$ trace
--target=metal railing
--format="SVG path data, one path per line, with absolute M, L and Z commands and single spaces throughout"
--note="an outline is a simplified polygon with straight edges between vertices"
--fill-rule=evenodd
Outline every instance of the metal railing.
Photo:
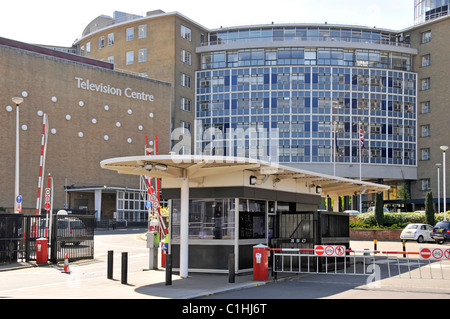
M 320 256 L 314 253 L 314 249 L 269 249 L 272 253 L 272 274 L 275 279 L 278 273 L 287 273 L 300 274 L 304 273 L 315 274 L 356 275 L 370 276 L 376 274 L 381 278 L 389 278 L 393 277 L 415 279 L 437 279 L 446 280 L 450 279 L 450 260 L 445 259 L 437 260 L 427 260 L 419 257 L 419 252 L 363 250 L 345 250 L 345 256 L 341 257 L 333 256 Z

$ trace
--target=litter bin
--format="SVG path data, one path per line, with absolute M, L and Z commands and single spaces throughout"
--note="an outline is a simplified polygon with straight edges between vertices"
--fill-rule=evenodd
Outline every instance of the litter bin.
M 36 263 L 39 264 L 47 264 L 48 262 L 48 242 L 47 238 L 38 238 L 40 239 L 36 239 Z

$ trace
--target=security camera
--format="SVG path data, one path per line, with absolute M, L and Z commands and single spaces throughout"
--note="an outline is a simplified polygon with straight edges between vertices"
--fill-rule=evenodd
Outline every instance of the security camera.
M 152 171 L 153 166 L 150 164 L 148 164 L 144 166 L 145 170 L 149 171 L 148 172 Z

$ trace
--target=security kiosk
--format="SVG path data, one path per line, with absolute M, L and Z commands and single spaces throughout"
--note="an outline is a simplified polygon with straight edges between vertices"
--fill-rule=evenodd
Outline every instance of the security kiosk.
M 253 270 L 253 246 L 260 244 L 268 245 L 280 225 L 276 225 L 278 214 L 316 211 L 323 197 L 337 198 L 341 196 L 388 191 L 388 186 L 332 176 L 284 166 L 254 159 L 218 156 L 164 155 L 151 155 L 109 159 L 101 162 L 101 167 L 123 174 L 139 175 L 144 174 L 150 177 L 162 179 L 162 198 L 169 200 L 170 211 L 169 232 L 173 271 L 179 271 L 181 277 L 186 279 L 189 271 L 227 273 L 229 254 L 234 254 L 236 273 Z M 154 168 L 150 171 L 138 168 L 150 164 Z M 161 166 L 165 169 L 155 169 Z

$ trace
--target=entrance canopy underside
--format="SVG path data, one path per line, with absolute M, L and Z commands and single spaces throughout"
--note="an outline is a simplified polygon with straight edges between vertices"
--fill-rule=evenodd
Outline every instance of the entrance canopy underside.
M 196 186 L 202 187 L 244 186 L 291 191 L 302 193 L 312 193 L 331 197 L 357 195 L 363 193 L 376 193 L 386 191 L 390 188 L 389 186 L 357 180 L 332 176 L 254 159 L 231 157 L 192 155 L 151 155 L 149 156 L 137 156 L 107 159 L 100 163 L 102 168 L 116 171 L 120 174 L 141 175 L 163 179 L 163 188 L 168 187 L 173 188 L 181 186 L 182 180 L 187 179 Z

